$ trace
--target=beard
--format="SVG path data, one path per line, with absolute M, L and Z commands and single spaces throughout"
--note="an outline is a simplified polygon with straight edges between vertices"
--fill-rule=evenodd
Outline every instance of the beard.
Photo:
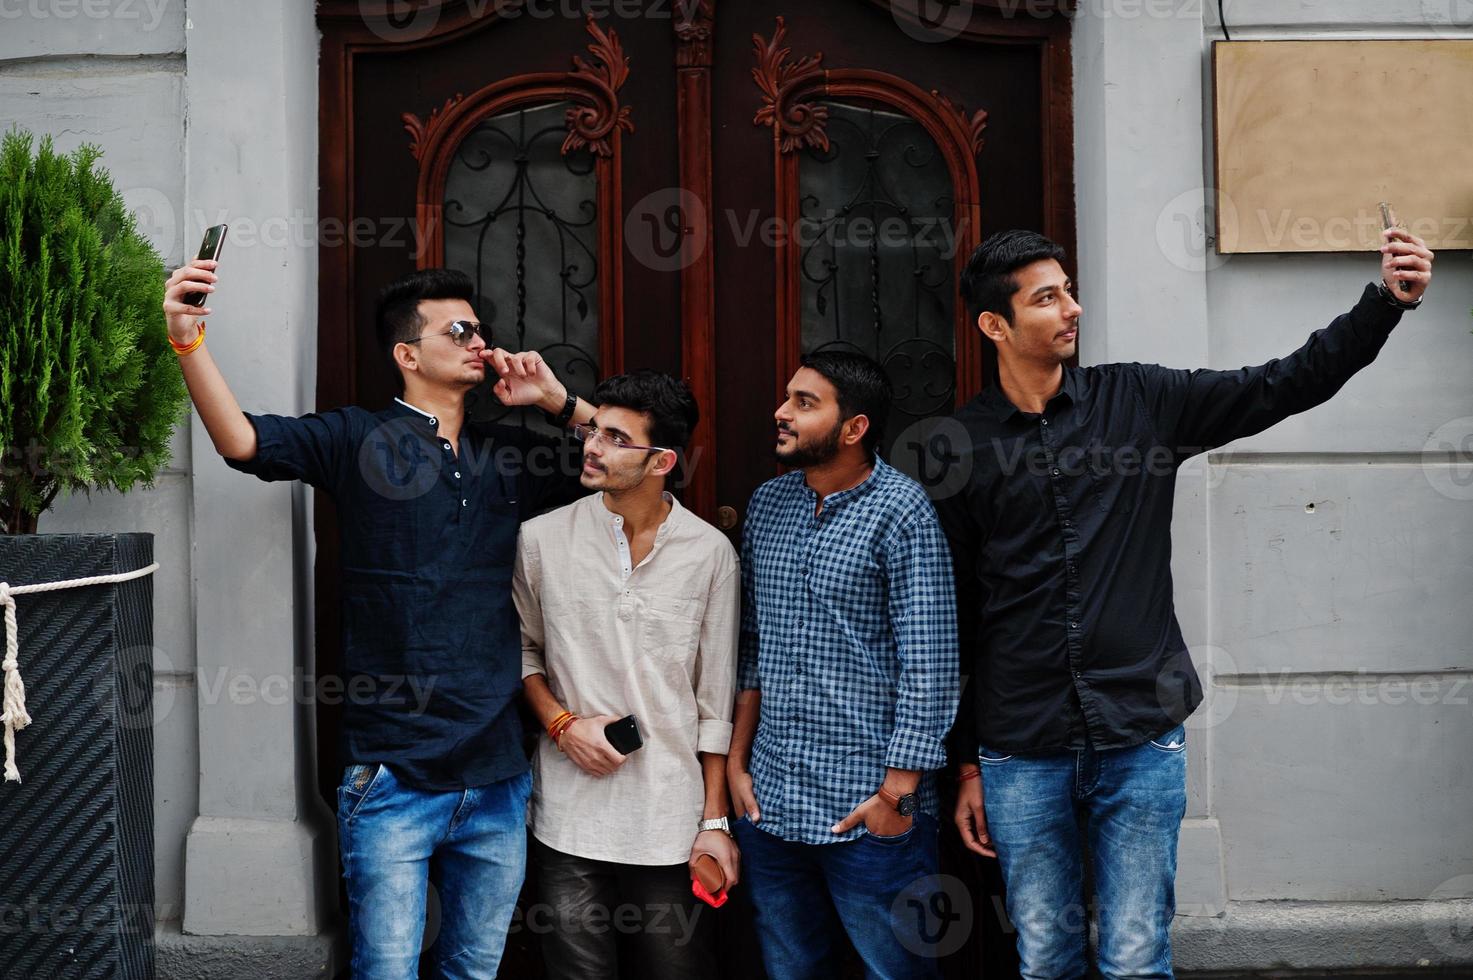
M 585 473 L 580 474 L 580 482 L 585 489 L 609 492 L 619 492 L 631 490 L 639 486 L 647 476 L 647 467 L 643 465 L 635 466 L 611 467 L 604 463 L 600 462 L 595 464 L 600 469 L 594 474 Z
M 780 463 L 791 468 L 805 468 L 820 465 L 834 458 L 838 453 L 840 437 L 843 425 L 842 419 L 829 432 L 806 443 L 793 430 L 784 430 L 793 434 L 793 444 L 789 449 L 775 448 L 775 456 Z

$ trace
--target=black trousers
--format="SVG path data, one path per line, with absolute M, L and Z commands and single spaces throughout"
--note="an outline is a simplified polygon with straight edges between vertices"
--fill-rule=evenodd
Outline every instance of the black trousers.
M 621 947 L 633 955 L 639 976 L 657 980 L 687 980 L 716 975 L 711 933 L 714 911 L 693 897 L 689 872 L 685 863 L 668 866 L 631 865 L 585 859 L 557 851 L 532 838 L 531 854 L 537 901 L 524 917 L 528 930 L 541 935 L 546 980 L 619 980 Z M 636 975 L 626 964 L 625 976 Z

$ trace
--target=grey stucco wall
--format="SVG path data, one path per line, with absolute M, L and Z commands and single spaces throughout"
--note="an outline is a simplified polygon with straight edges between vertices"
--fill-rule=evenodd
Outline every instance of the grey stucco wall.
M 1425 308 L 1404 317 L 1375 363 L 1355 378 L 1329 403 L 1215 455 L 1209 513 L 1212 639 L 1228 659 L 1222 689 L 1234 703 L 1217 714 L 1211 797 L 1223 829 L 1229 899 L 1358 902 L 1473 898 L 1473 685 L 1473 648 L 1465 599 L 1473 590 L 1473 487 L 1468 486 L 1467 436 L 1473 432 L 1473 319 L 1473 264 L 1467 251 L 1439 254 Z M 1284 352 L 1348 304 L 1377 269 L 1374 255 L 1233 256 L 1207 270 L 1210 357 L 1215 367 L 1255 363 Z M 1226 16 L 1235 38 L 1362 37 L 1473 37 L 1473 7 L 1465 3 L 1264 3 L 1230 3 Z M 1405 186 L 1419 179 L 1416 147 L 1407 147 Z M 1461 463 L 1448 459 L 1443 443 L 1464 447 Z M 1461 955 L 1473 958 L 1473 938 L 1464 934 Z M 1365 138 L 1395 139 L 1390 131 Z

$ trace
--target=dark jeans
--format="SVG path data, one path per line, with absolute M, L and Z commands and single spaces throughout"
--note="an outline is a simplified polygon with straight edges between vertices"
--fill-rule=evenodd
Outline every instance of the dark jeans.
M 586 859 L 555 850 L 531 838 L 533 875 L 539 902 L 527 910 L 525 920 L 528 931 L 541 935 L 546 980 L 617 980 L 619 973 L 619 942 L 625 936 L 634 950 L 640 976 L 659 980 L 707 977 L 716 974 L 710 934 L 712 910 L 693 897 L 688 865 L 655 866 L 629 865 Z
M 866 836 L 832 844 L 811 844 L 786 841 L 751 824 L 744 815 L 734 827 L 742 858 L 742 887 L 748 888 L 766 971 L 773 980 L 829 980 L 841 955 L 840 939 L 845 933 L 865 964 L 866 976 L 875 980 L 905 980 L 937 977 L 938 938 L 925 920 L 938 891 L 938 825 L 935 818 L 919 812 L 907 832 L 897 837 Z
M 1021 975 L 1026 980 L 1069 980 L 1086 976 L 1089 916 L 1083 891 L 1086 843 L 1092 866 L 1099 934 L 1098 971 L 1107 980 L 1162 980 L 1173 976 L 1169 928 L 1173 915 L 1178 833 L 1186 803 L 1186 731 L 1180 726 L 1137 747 L 1099 751 L 1088 749 L 1037 756 L 1014 756 L 980 747 L 986 818 L 1006 882 L 1008 915 L 1016 929 Z M 1083 811 L 1083 836 L 1076 813 Z
M 492 980 L 496 975 L 524 872 L 526 808 L 532 780 L 528 772 L 486 786 L 451 792 L 425 791 L 400 783 L 388 766 L 349 765 L 338 793 L 339 841 L 348 895 L 352 980 L 415 980 L 422 947 L 432 951 L 437 976 L 449 980 Z M 427 888 L 437 891 L 441 911 L 438 935 L 425 936 Z

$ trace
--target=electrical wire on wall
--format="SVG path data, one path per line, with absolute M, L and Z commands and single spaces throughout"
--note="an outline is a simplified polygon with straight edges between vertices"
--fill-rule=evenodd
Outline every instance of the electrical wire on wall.
M 1223 31 L 1225 40 L 1231 41 L 1230 35 L 1226 21 L 1224 8 L 1225 0 L 1218 0 L 1219 16 L 1220 24 Z

